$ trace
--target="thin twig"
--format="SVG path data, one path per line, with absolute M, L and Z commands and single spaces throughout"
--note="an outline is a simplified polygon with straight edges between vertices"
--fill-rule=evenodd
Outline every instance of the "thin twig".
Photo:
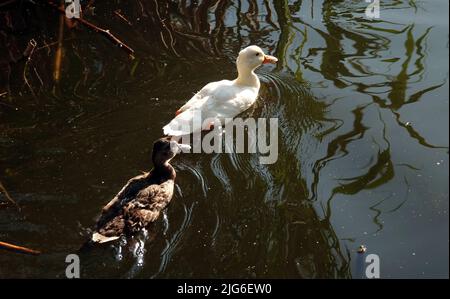
M 82 18 L 78 18 L 75 20 L 81 23 L 87 27 L 95 31 L 104 35 L 105 36 L 121 48 L 125 50 L 129 55 L 133 55 L 134 54 L 134 50 L 126 44 L 124 43 L 113 34 L 111 33 L 109 29 L 104 29 L 95 25 L 92 23 Z M 54 3 L 49 2 L 48 4 L 52 7 L 60 12 L 60 13 L 65 14 L 65 10 Z
M 28 67 L 29 62 L 30 62 L 35 49 L 37 44 L 35 40 L 33 39 L 32 38 L 29 42 L 27 47 L 23 54 L 24 57 L 28 57 L 24 67 L 23 74 L 23 78 L 25 83 L 30 90 L 34 97 L 36 98 L 36 95 L 28 80 L 26 75 Z
M 46 43 L 44 40 L 43 43 L 45 45 L 36 48 L 35 51 L 41 50 L 44 49 L 48 49 L 48 54 L 49 54 L 51 50 L 50 51 L 50 47 L 57 45 L 58 45 L 59 42 L 57 41 L 50 43 Z M 68 41 L 76 39 L 74 38 L 68 38 L 64 39 L 64 41 Z
M 18 208 L 19 208 L 19 206 L 12 198 L 9 194 L 8 192 L 2 183 L 1 181 L 0 183 L 0 193 L 3 193 L 8 201 L 9 201 L 13 204 Z
M 39 255 L 42 253 L 39 251 L 28 248 L 16 245 L 10 244 L 11 243 L 1 242 L 0 240 L 0 248 L 12 251 L 19 253 L 29 254 L 34 255 Z
M 0 97 L 2 97 L 8 94 L 8 92 L 4 92 L 0 94 Z
M 116 11 L 115 9 L 114 14 L 124 21 L 130 26 L 132 26 L 132 24 L 122 13 L 121 15 L 121 10 L 119 9 L 117 10 Z
M 33 68 L 36 75 L 42 87 L 44 85 L 43 81 L 36 68 L 35 67 Z

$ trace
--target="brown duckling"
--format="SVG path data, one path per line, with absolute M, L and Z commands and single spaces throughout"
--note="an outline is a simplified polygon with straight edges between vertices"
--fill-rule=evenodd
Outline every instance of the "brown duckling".
M 162 212 L 170 202 L 173 197 L 176 173 L 170 162 L 180 152 L 189 150 L 190 146 L 176 143 L 168 138 L 162 138 L 154 143 L 152 158 L 154 168 L 149 172 L 131 179 L 119 193 L 103 208 L 102 213 L 98 221 L 96 230 L 92 236 L 93 243 L 107 243 L 118 239 L 124 235 L 131 235 L 143 229 L 147 228 L 157 220 Z

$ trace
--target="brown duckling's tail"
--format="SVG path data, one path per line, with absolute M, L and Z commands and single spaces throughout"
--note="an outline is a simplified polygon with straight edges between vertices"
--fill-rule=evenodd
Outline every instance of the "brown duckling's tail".
M 85 242 L 80 248 L 77 253 L 83 253 L 88 252 L 97 246 L 106 244 L 117 240 L 121 238 L 119 237 L 121 236 L 107 237 L 97 232 L 96 232 L 91 235 L 90 239 Z
M 87 247 L 93 247 L 97 245 L 109 243 L 118 240 L 124 234 L 125 222 L 122 214 L 112 218 L 106 221 L 101 218 L 97 224 L 97 228 L 92 234 L 89 241 L 86 244 Z
M 88 240 L 78 249 L 78 253 L 82 253 L 89 252 L 97 246 L 99 245 L 103 245 L 117 240 L 121 238 L 119 237 L 121 236 L 107 237 L 98 232 L 94 232 L 91 236 L 89 240 Z
M 101 234 L 97 232 L 95 232 L 92 236 L 91 241 L 98 244 L 102 244 L 112 242 L 117 240 L 120 239 L 120 236 L 116 236 L 108 237 Z

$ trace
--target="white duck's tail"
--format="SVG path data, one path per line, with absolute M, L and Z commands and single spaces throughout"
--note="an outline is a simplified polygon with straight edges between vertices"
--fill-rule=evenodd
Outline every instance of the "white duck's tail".
M 180 130 L 175 126 L 171 123 L 169 124 L 163 128 L 164 135 L 168 136 L 177 137 L 185 136 L 190 134 L 190 132 L 186 131 Z
M 163 128 L 164 134 L 168 136 L 179 137 L 189 135 L 196 132 L 200 132 L 202 129 L 201 119 L 198 121 L 194 122 L 194 117 L 195 113 L 189 110 L 182 113 L 177 116 L 167 125 Z

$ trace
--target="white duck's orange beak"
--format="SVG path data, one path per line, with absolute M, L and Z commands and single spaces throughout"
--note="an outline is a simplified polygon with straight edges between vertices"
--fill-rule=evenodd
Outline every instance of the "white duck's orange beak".
M 278 60 L 276 57 L 268 55 L 265 55 L 264 59 L 263 64 L 275 64 L 279 61 Z

